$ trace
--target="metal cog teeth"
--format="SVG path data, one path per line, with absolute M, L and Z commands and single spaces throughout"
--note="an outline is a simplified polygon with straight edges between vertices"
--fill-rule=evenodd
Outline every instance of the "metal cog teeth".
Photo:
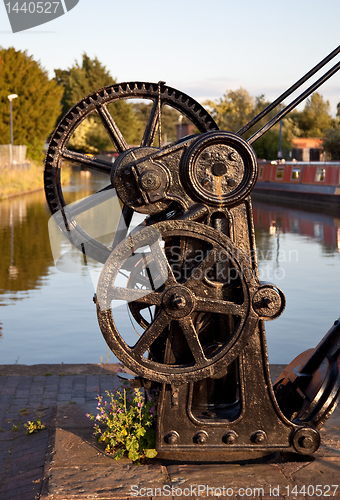
M 89 97 L 89 100 L 90 104 L 97 104 L 97 99 L 95 95 L 93 95 Z
M 58 209 L 53 207 L 61 206 L 65 204 L 59 176 L 62 155 L 70 136 L 85 118 L 97 112 L 97 108 L 119 100 L 134 98 L 145 98 L 155 101 L 160 95 L 161 105 L 166 104 L 187 116 L 197 127 L 202 132 L 218 129 L 211 117 L 195 100 L 175 89 L 164 84 L 145 82 L 122 82 L 104 87 L 86 96 L 72 107 L 60 122 L 51 139 L 45 161 L 45 189 L 47 202 L 52 212 Z M 102 263 L 107 259 L 108 249 L 95 240 L 90 240 L 89 244 L 90 248 L 89 255 Z

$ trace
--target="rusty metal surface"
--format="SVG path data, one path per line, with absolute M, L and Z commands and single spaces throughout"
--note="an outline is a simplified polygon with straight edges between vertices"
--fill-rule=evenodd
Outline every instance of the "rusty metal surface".
M 141 378 L 146 389 L 153 388 L 159 393 L 156 446 L 160 457 L 200 461 L 249 459 L 279 451 L 294 451 L 300 454 L 313 454 L 321 444 L 319 430 L 334 409 L 340 396 L 339 355 L 339 326 L 335 325 L 316 349 L 299 357 L 281 375 L 273 388 L 270 378 L 264 326 L 264 320 L 273 320 L 283 312 L 285 305 L 284 293 L 274 285 L 259 282 L 250 194 L 257 178 L 257 159 L 251 144 L 304 98 L 340 68 L 340 62 L 247 141 L 238 134 L 219 130 L 207 112 L 191 98 L 161 82 L 157 84 L 136 82 L 106 87 L 83 99 L 64 118 L 53 135 L 47 154 L 45 174 L 46 195 L 52 213 L 60 211 L 62 215 L 60 227 L 74 244 L 84 252 L 83 231 L 66 211 L 59 174 L 63 159 L 107 173 L 109 185 L 101 191 L 115 189 L 123 207 L 120 224 L 111 249 L 94 239 L 86 240 L 86 253 L 104 263 L 95 298 L 99 325 L 108 345 L 121 361 Z M 69 151 L 66 144 L 75 129 L 91 113 L 98 114 L 119 155 L 114 164 Z M 151 99 L 153 103 L 140 146 L 130 149 L 107 108 L 108 102 L 136 97 Z M 161 130 L 162 108 L 166 103 L 180 111 L 199 129 L 200 134 L 188 136 L 168 145 L 155 147 L 154 140 Z M 136 339 L 126 338 L 120 319 L 118 305 L 125 303 L 135 323 Z M 338 48 L 276 101 L 281 101 L 339 52 Z M 148 216 L 143 223 L 128 234 L 128 226 L 135 211 Z M 74 214 L 86 209 L 86 200 L 73 206 Z M 255 123 L 273 108 L 269 107 L 250 123 Z M 238 132 L 243 133 L 249 128 L 248 123 Z

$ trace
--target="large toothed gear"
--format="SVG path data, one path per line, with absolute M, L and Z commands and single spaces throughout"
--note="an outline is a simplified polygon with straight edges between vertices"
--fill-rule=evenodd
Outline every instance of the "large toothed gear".
M 111 181 L 114 171 L 112 163 L 101 159 L 72 151 L 68 147 L 68 143 L 72 135 L 85 118 L 95 116 L 99 117 L 114 147 L 119 154 L 129 154 L 134 156 L 122 133 L 115 122 L 115 116 L 111 115 L 108 109 L 108 105 L 122 100 L 139 99 L 151 100 L 153 104 L 150 113 L 140 146 L 142 148 L 150 148 L 157 138 L 162 116 L 162 109 L 164 105 L 170 106 L 178 111 L 196 127 L 200 133 L 212 130 L 218 130 L 216 123 L 206 110 L 196 101 L 184 93 L 165 85 L 164 83 L 129 82 L 109 86 L 92 93 L 77 103 L 63 118 L 52 136 L 46 156 L 45 164 L 44 183 L 47 203 L 53 215 L 60 210 L 66 227 L 66 232 L 72 229 L 72 239 L 81 242 L 86 242 L 86 254 L 101 262 L 105 262 L 110 253 L 110 249 L 98 241 L 89 237 L 81 227 L 75 222 L 74 217 L 87 210 L 89 205 L 84 199 L 73 206 L 72 210 L 64 214 L 65 201 L 61 177 L 63 162 L 68 162 L 107 174 L 107 186 L 100 190 L 100 194 L 115 188 Z M 143 186 L 147 186 L 148 181 L 145 177 Z M 131 213 L 126 217 L 128 226 Z M 65 227 L 60 228 L 65 232 Z

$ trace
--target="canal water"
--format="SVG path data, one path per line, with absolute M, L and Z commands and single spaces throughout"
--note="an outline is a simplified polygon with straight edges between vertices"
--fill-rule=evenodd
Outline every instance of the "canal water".
M 54 243 L 54 254 L 51 250 L 48 229 L 50 216 L 42 191 L 0 202 L 0 240 L 1 248 L 0 271 L 0 364 L 73 363 L 84 363 L 115 362 L 115 357 L 108 349 L 99 328 L 93 299 L 95 275 L 99 273 L 102 265 L 90 259 L 85 262 L 81 253 L 67 248 L 63 265 L 55 266 L 53 256 L 65 253 L 64 242 Z M 270 363 L 288 363 L 300 352 L 316 345 L 340 314 L 339 288 L 340 268 L 340 214 L 315 213 L 301 209 L 294 209 L 254 200 L 254 212 L 259 266 L 261 280 L 273 282 L 285 293 L 287 303 L 285 311 L 280 318 L 266 323 L 266 329 Z M 73 170 L 67 197 L 69 202 L 85 197 L 107 184 L 108 179 L 96 174 Z M 105 215 L 98 213 L 94 219 L 94 227 L 101 220 L 100 232 L 109 236 L 112 219 L 106 207 Z

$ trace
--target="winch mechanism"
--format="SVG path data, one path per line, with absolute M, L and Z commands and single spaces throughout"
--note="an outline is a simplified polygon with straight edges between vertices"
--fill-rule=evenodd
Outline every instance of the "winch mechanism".
M 339 69 L 339 63 L 248 140 L 241 137 L 245 132 L 339 52 L 338 48 L 237 133 L 219 130 L 213 119 L 198 102 L 161 82 L 156 84 L 139 82 L 117 84 L 98 90 L 77 103 L 62 120 L 53 134 L 46 157 L 45 178 L 46 197 L 52 213 L 59 214 L 59 227 L 74 245 L 87 255 L 104 264 L 99 280 L 95 299 L 99 324 L 107 344 L 120 360 L 139 377 L 146 390 L 154 388 L 159 392 L 156 446 L 160 457 L 188 460 L 240 460 L 260 457 L 275 451 L 295 451 L 303 455 L 315 452 L 320 444 L 320 428 L 337 405 L 340 392 L 340 323 L 336 322 L 317 347 L 302 354 L 287 367 L 273 385 L 271 381 L 267 353 L 264 322 L 278 317 L 285 308 L 285 296 L 277 286 L 259 281 L 250 194 L 257 178 L 257 162 L 252 143 Z M 66 208 L 60 173 L 64 161 L 102 172 L 108 176 L 108 185 L 98 193 L 116 193 L 122 205 L 121 218 L 110 248 L 87 234 L 74 219 L 93 205 L 90 196 Z M 70 137 L 83 120 L 93 114 L 100 118 L 119 156 L 114 163 L 72 151 L 67 148 Z M 151 101 L 150 112 L 140 146 L 129 147 L 108 108 L 109 104 L 126 99 L 147 99 Z M 162 110 L 164 105 L 174 108 L 196 127 L 197 133 L 166 145 L 154 146 L 161 131 Z M 128 325 L 120 324 L 120 309 L 125 304 L 134 322 L 136 335 L 125 336 Z M 147 215 L 143 222 L 130 231 L 129 227 L 134 212 Z

